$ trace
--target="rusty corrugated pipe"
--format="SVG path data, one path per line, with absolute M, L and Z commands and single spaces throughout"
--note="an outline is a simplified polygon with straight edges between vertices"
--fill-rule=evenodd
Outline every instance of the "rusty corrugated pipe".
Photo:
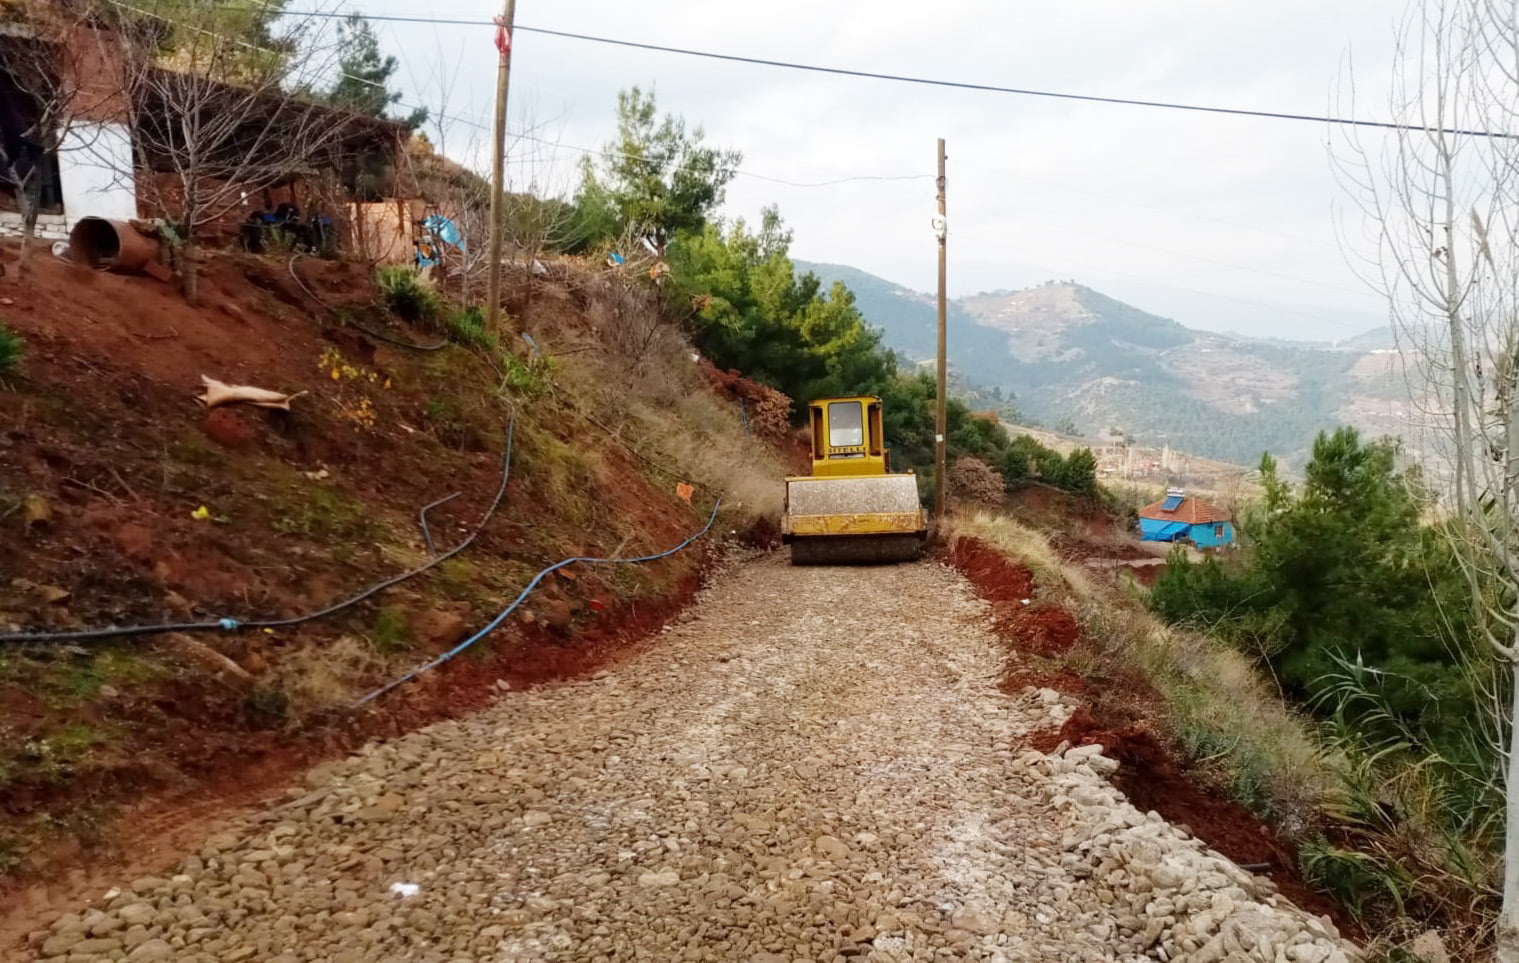
M 139 232 L 128 222 L 90 216 L 81 218 L 69 233 L 69 257 L 72 262 L 96 269 L 128 274 L 141 273 L 148 263 L 159 259 L 160 241 Z

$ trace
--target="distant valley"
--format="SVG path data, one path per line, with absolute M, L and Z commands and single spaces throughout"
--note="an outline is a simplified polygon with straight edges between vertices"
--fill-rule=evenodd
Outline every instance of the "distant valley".
M 1108 297 L 1073 281 L 1055 281 L 1024 290 L 990 292 L 951 301 L 947 311 L 951 362 L 961 381 L 1013 398 L 1023 413 L 1049 427 L 1068 419 L 1085 435 L 1105 438 L 1113 428 L 1145 444 L 1170 446 L 1214 458 L 1253 466 L 1266 449 L 1290 464 L 1301 464 L 1317 431 L 1349 423 L 1375 435 L 1400 432 L 1405 386 L 1393 365 L 1390 332 L 1371 332 L 1335 346 L 1250 339 L 1198 331 Z M 935 299 L 849 266 L 796 262 L 797 271 L 813 271 L 827 284 L 841 280 L 854 292 L 865 319 L 882 331 L 885 343 L 910 363 L 931 359 L 936 352 Z

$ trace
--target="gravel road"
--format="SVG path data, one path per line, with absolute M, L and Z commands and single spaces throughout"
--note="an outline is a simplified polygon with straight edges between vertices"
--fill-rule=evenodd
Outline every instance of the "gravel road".
M 1069 710 L 1051 690 L 1008 697 L 994 687 L 1001 654 L 986 629 L 987 609 L 960 577 L 933 562 L 900 567 L 793 569 L 771 557 L 730 569 L 663 641 L 634 662 L 580 683 L 505 694 L 491 709 L 377 746 L 311 773 L 298 797 L 210 838 L 169 877 L 129 880 L 96 906 L 64 915 L 28 939 L 36 958 L 53 960 L 338 961 L 737 960 L 758 963 L 853 960 L 1157 960 L 1338 963 L 1348 956 L 1330 927 L 1273 896 L 1270 882 L 1253 878 L 1156 817 L 1135 811 L 1103 778 L 1114 764 L 1084 749 L 1050 757 L 1024 749 L 1026 734 L 1063 720 Z

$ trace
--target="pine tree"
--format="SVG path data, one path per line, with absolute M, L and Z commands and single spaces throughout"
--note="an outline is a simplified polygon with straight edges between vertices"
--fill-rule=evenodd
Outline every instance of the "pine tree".
M 171 69 L 202 73 L 230 83 L 243 83 L 270 73 L 283 71 L 297 55 L 308 25 L 279 26 L 289 0 L 267 0 L 251 5 L 241 0 L 153 0 L 136 5 L 116 4 L 85 4 L 91 15 L 136 38 L 163 65 Z
M 389 90 L 388 83 L 400 66 L 396 56 L 382 54 L 377 36 L 368 20 L 355 12 L 339 28 L 343 51 L 339 63 L 339 75 L 327 96 L 331 103 L 359 112 L 379 117 L 387 116 L 389 108 L 400 101 L 401 92 Z M 419 107 L 400 120 L 413 132 L 427 121 L 428 113 L 426 107 Z
M 701 126 L 688 129 L 684 119 L 670 114 L 658 115 L 653 94 L 634 87 L 618 94 L 618 134 L 595 163 L 588 157 L 582 166 L 582 184 L 577 206 L 587 210 L 586 222 L 604 224 L 609 220 L 623 228 L 635 228 L 663 254 L 668 243 L 681 233 L 699 233 L 724 200 L 725 190 L 743 156 L 738 151 L 707 147 Z M 767 247 L 780 239 L 768 238 Z

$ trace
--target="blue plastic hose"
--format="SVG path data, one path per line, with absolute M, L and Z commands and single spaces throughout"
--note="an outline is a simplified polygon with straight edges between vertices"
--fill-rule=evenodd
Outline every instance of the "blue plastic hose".
M 452 659 L 481 640 L 501 625 L 523 602 L 545 577 L 557 570 L 576 563 L 593 564 L 626 564 L 645 563 L 676 554 L 707 533 L 714 523 L 722 501 L 719 496 L 705 525 L 672 549 L 656 554 L 632 558 L 602 558 L 574 557 L 565 559 L 539 571 L 512 603 L 481 629 L 451 649 L 359 699 L 355 706 L 362 706 L 430 670 Z

